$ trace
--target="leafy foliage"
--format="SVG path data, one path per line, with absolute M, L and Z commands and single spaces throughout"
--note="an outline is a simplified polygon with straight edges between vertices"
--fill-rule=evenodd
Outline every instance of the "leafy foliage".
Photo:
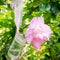
M 7 6 L 9 5 L 0 5 L 0 56 L 2 56 L 6 54 L 12 41 L 15 34 L 15 27 L 16 29 L 13 19 L 14 21 L 14 14 L 12 10 L 10 10 L 12 9 Z

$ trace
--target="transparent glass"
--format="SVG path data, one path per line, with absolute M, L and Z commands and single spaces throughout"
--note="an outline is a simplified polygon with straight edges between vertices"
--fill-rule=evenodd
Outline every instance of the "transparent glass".
M 16 31 L 15 37 L 9 49 L 8 54 L 8 55 L 11 59 L 9 60 L 14 60 L 18 59 L 19 56 L 21 56 L 25 45 L 26 45 L 26 41 L 23 35 L 19 32 L 19 28 L 22 22 L 22 13 L 24 2 L 24 0 L 11 0 L 13 1 L 11 5 L 11 6 L 13 10 L 15 15 L 15 19 L 14 19 L 16 27 L 17 28 Z
M 22 55 L 23 49 L 24 49 L 26 43 L 26 41 L 22 34 L 20 34 L 19 32 L 16 32 L 16 34 L 15 37 L 11 45 L 9 50 L 9 48 L 8 55 L 10 58 L 12 58 L 13 60 L 18 58 L 19 56 Z M 13 58 L 15 58 L 13 59 Z

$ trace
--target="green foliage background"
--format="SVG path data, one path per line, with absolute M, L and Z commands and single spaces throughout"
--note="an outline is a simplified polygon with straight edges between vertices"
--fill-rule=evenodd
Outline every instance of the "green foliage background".
M 25 31 L 28 27 L 28 25 L 33 17 L 38 16 L 36 17 L 43 16 L 44 16 L 45 22 L 47 24 L 50 26 L 53 32 L 53 34 L 50 39 L 50 40 L 44 43 L 41 48 L 40 51 L 37 52 L 32 46 L 33 45 L 29 45 L 29 46 L 26 53 L 22 56 L 21 60 L 60 60 L 60 0 L 25 0 L 25 5 L 23 11 L 23 18 L 22 21 L 23 19 L 21 26 L 20 27 L 20 31 L 23 35 Z M 0 0 L 0 60 L 5 60 L 6 58 L 7 52 L 10 46 L 15 35 L 16 27 L 14 21 L 14 15 L 13 11 L 10 6 L 11 1 L 9 0 L 8 1 L 7 3 L 6 0 Z

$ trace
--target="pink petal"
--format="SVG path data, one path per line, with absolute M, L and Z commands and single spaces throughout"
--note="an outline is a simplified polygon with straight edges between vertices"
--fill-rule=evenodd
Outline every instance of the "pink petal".
M 42 24 L 44 24 L 44 18 L 42 17 L 34 17 L 31 21 L 29 27 L 29 28 L 32 27 L 36 27 L 37 25 L 37 27 Z
M 44 24 L 44 18 L 42 17 L 38 17 L 39 22 L 43 24 Z
M 26 37 L 28 43 L 32 43 L 31 42 L 33 38 L 32 36 L 27 36 L 29 37 Z
M 39 39 L 34 38 L 32 41 L 32 45 L 37 49 L 39 49 L 43 42 L 43 40 L 41 40 L 38 38 Z
M 27 40 L 27 42 L 32 44 L 36 49 L 39 49 L 40 47 L 44 42 L 44 41 L 49 40 L 49 39 L 51 36 L 52 32 L 49 26 L 45 24 L 44 23 L 44 18 L 42 17 L 34 17 L 31 22 L 26 32 L 25 31 L 25 36 Z

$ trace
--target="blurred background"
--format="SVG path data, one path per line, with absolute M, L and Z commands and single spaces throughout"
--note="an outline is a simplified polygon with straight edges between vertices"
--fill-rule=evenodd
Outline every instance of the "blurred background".
M 45 23 L 49 25 L 51 28 L 53 32 L 53 34 L 50 39 L 50 40 L 44 43 L 41 47 L 39 51 L 36 51 L 32 45 L 29 45 L 27 49 L 26 48 L 26 53 L 24 53 L 20 59 L 21 60 L 60 60 L 60 0 L 25 0 L 25 6 L 24 4 L 23 14 L 22 23 L 20 27 L 20 31 L 24 36 L 24 33 L 28 27 L 29 24 L 32 18 L 36 16 L 39 17 L 39 16 L 43 16 L 45 20 Z M 14 21 L 14 13 L 10 6 L 10 4 L 13 2 L 10 0 L 6 1 L 8 0 L 0 0 L 0 60 L 8 60 L 6 58 L 8 50 L 14 38 L 16 30 L 16 27 Z

